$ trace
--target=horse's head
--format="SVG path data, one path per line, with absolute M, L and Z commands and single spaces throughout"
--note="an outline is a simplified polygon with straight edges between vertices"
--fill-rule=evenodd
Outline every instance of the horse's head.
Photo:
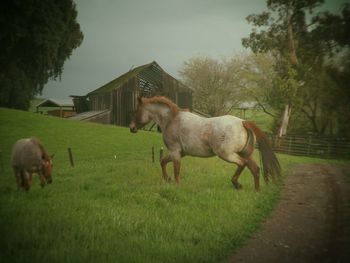
M 140 129 L 146 125 L 152 120 L 151 116 L 149 112 L 146 108 L 146 106 L 143 100 L 143 98 L 139 97 L 138 97 L 138 103 L 137 108 L 132 118 L 131 122 L 129 126 L 132 133 L 135 133 Z
M 52 156 L 47 156 L 42 158 L 42 174 L 43 174 L 45 179 L 48 184 L 52 183 L 52 179 L 53 161 L 52 162 L 54 155 L 50 155 Z

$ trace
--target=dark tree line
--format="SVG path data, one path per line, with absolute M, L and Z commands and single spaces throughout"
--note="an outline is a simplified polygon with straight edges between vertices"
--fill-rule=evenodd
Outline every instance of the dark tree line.
M 0 4 L 0 85 L 0 107 L 16 108 L 25 110 L 29 108 L 31 99 L 37 94 L 41 93 L 44 86 L 49 79 L 57 79 L 62 74 L 64 63 L 72 53 L 73 49 L 77 48 L 83 42 L 83 34 L 77 21 L 77 13 L 75 3 L 71 0 L 3 0 Z

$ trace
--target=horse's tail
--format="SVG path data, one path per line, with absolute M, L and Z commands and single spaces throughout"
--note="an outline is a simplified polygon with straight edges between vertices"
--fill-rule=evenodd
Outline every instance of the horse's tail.
M 269 177 L 275 178 L 276 177 L 281 175 L 281 168 L 278 160 L 274 152 L 273 151 L 271 146 L 265 133 L 254 123 L 250 121 L 243 121 L 243 126 L 247 129 L 253 131 L 256 137 L 262 161 L 263 175 L 266 181 L 268 181 Z

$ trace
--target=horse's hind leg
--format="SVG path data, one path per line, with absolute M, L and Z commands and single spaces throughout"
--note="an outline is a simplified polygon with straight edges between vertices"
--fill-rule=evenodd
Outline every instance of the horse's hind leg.
M 241 187 L 243 186 L 239 183 L 238 182 L 239 177 L 241 173 L 244 169 L 246 165 L 247 164 L 242 164 L 244 165 L 238 165 L 237 169 L 236 170 L 236 171 L 232 177 L 231 181 L 232 181 L 233 186 L 237 189 L 243 188 Z
M 258 193 L 259 189 L 259 168 L 254 160 L 250 157 L 247 160 L 247 165 L 249 169 L 253 175 L 255 184 L 255 189 Z

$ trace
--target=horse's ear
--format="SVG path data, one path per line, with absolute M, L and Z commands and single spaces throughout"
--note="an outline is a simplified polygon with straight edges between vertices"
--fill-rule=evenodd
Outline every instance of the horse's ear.
M 142 98 L 143 97 L 139 96 L 137 97 L 138 103 L 138 104 L 142 104 L 143 103 Z

